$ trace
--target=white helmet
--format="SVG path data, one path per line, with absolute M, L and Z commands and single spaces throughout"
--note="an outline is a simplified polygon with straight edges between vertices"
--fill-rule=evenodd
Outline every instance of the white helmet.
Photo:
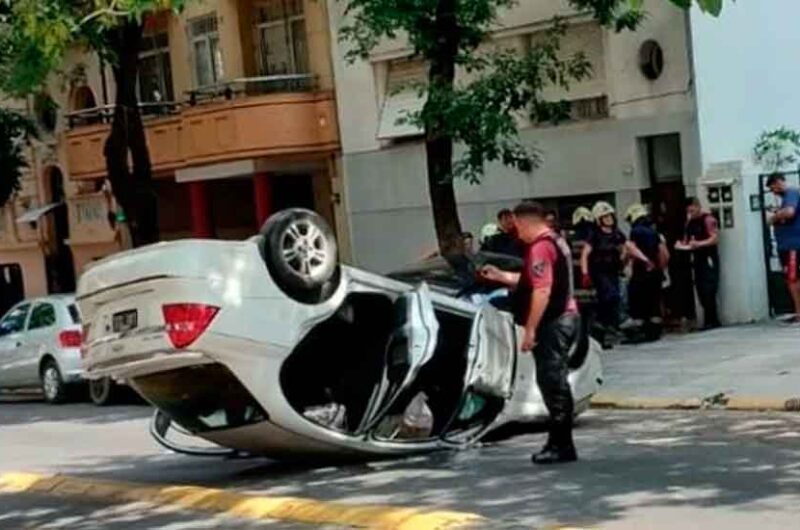
M 572 224 L 577 225 L 582 222 L 593 222 L 594 218 L 591 211 L 587 208 L 582 206 L 575 209 L 572 216 Z
M 480 244 L 484 244 L 487 240 L 500 232 L 500 228 L 498 227 L 496 223 L 488 223 L 481 228 L 479 239 Z
M 592 214 L 595 220 L 595 221 L 599 222 L 601 218 L 607 215 L 613 215 L 616 213 L 614 207 L 606 201 L 599 201 L 592 207 Z
M 648 211 L 646 207 L 639 203 L 635 203 L 628 208 L 626 212 L 625 217 L 626 221 L 631 224 L 635 223 L 639 219 L 648 215 Z

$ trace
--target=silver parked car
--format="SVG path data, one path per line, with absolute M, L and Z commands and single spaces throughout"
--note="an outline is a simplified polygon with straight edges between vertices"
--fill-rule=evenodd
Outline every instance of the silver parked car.
M 73 295 L 57 295 L 22 301 L 10 309 L 0 321 L 0 389 L 11 389 L 41 386 L 45 399 L 51 403 L 63 402 L 67 397 L 70 385 L 84 382 L 80 349 L 82 337 L 80 315 Z

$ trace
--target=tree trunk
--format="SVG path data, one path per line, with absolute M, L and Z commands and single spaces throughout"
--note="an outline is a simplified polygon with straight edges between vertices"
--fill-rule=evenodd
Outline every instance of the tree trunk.
M 428 178 L 428 185 L 439 248 L 442 255 L 448 255 L 463 252 L 462 230 L 458 212 L 453 181 L 453 159 L 454 143 L 452 137 L 448 135 L 442 123 L 427 121 L 426 126 L 426 158 Z M 460 36 L 456 18 L 457 0 L 439 0 L 435 23 L 435 33 L 438 38 L 437 45 L 430 58 L 429 79 L 429 96 L 426 105 L 436 105 L 436 101 L 431 96 L 431 91 L 450 91 L 454 89 L 456 59 L 459 47 Z
M 115 83 L 115 104 L 110 134 L 106 142 L 104 151 L 108 175 L 114 196 L 125 214 L 134 246 L 140 246 L 159 241 L 157 204 L 152 184 L 152 171 L 145 133 L 139 109 L 136 90 L 138 73 L 138 57 L 143 31 L 142 25 L 132 21 L 124 23 L 110 31 L 108 36 L 110 47 L 118 54 L 112 67 Z

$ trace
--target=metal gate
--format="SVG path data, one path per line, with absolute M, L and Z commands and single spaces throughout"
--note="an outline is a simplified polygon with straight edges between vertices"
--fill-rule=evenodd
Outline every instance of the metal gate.
M 781 198 L 777 197 L 766 188 L 766 182 L 771 174 L 761 174 L 759 178 L 760 202 L 762 214 L 762 223 L 764 248 L 767 276 L 768 293 L 770 308 L 770 312 L 772 316 L 791 313 L 794 311 L 793 306 L 785 281 L 785 277 L 778 253 L 773 227 L 767 223 L 767 213 L 772 209 L 778 208 L 781 203 Z M 800 187 L 800 172 L 782 172 L 789 186 Z

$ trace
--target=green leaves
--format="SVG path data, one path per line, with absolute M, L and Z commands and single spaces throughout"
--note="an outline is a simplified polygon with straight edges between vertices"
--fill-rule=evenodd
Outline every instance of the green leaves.
M 0 206 L 4 206 L 14 194 L 19 191 L 21 185 L 22 171 L 27 165 L 24 148 L 32 137 L 36 137 L 37 131 L 33 123 L 20 113 L 6 109 L 0 108 Z
M 130 19 L 139 20 L 148 13 L 163 9 L 181 10 L 188 0 L 0 0 L 0 90 L 13 95 L 24 95 L 36 91 L 45 81 L 48 75 L 56 71 L 60 65 L 67 50 L 74 45 L 86 45 L 107 58 L 113 57 L 113 51 L 104 37 L 108 29 Z
M 800 132 L 784 126 L 776 129 L 763 132 L 759 137 L 753 151 L 754 160 L 768 172 L 780 171 L 800 162 Z
M 571 106 L 562 100 L 549 101 L 541 96 L 543 90 L 550 87 L 568 88 L 571 82 L 584 80 L 591 75 L 591 66 L 583 53 L 562 57 L 560 39 L 566 29 L 558 23 L 545 37 L 532 44 L 530 50 L 523 54 L 509 49 L 478 55 L 469 65 L 478 78 L 470 83 L 460 83 L 455 86 L 441 83 L 432 83 L 427 90 L 427 102 L 422 111 L 407 115 L 406 120 L 426 130 L 429 136 L 448 137 L 464 147 L 464 154 L 455 163 L 452 177 L 464 179 L 472 183 L 480 183 L 487 163 L 498 162 L 527 173 L 533 171 L 541 162 L 541 153 L 534 147 L 523 145 L 518 138 L 519 119 L 530 119 L 533 123 L 561 121 L 569 116 Z

